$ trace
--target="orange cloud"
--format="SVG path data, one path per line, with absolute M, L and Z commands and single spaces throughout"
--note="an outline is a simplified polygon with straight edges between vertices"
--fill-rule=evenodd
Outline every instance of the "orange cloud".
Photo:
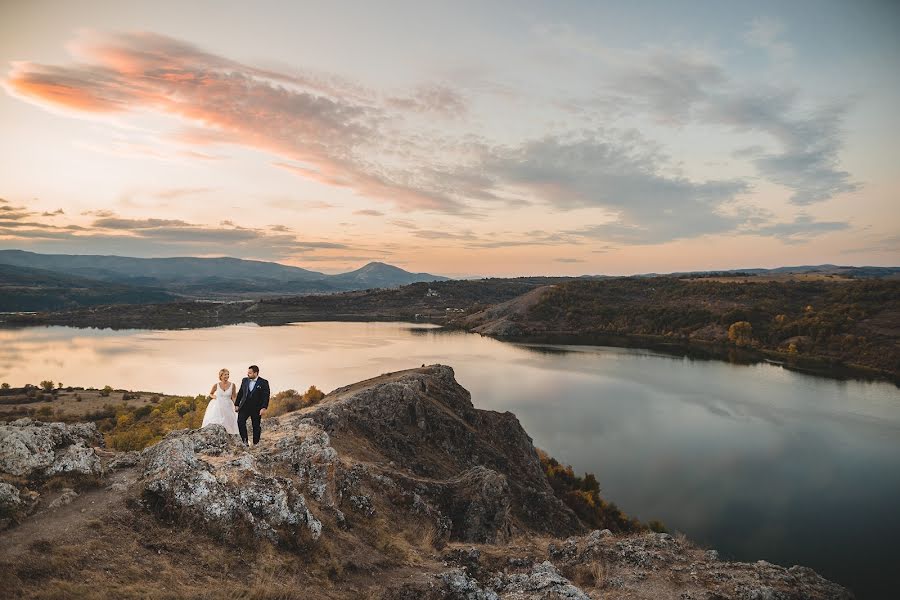
M 15 62 L 5 83 L 8 90 L 15 96 L 49 106 L 87 112 L 112 112 L 126 109 L 121 95 L 112 91 L 98 74 L 92 74 L 86 71 L 79 73 L 76 69 L 68 70 L 27 62 Z
M 69 46 L 73 54 L 86 62 L 70 66 L 51 66 L 25 62 L 15 64 L 6 81 L 7 88 L 16 96 L 41 105 L 84 113 L 102 113 L 149 110 L 182 119 L 190 126 L 177 135 L 180 142 L 201 145 L 226 142 L 252 147 L 308 166 L 302 167 L 280 162 L 274 164 L 304 177 L 331 186 L 348 187 L 365 196 L 388 201 L 405 210 L 424 209 L 455 213 L 463 212 L 463 202 L 426 186 L 410 186 L 402 183 L 403 171 L 392 172 L 367 160 L 385 137 L 379 131 L 379 123 L 386 118 L 381 108 L 359 101 L 359 93 L 341 94 L 337 86 L 310 78 L 254 68 L 202 51 L 189 44 L 156 34 L 143 32 L 105 35 L 87 32 Z

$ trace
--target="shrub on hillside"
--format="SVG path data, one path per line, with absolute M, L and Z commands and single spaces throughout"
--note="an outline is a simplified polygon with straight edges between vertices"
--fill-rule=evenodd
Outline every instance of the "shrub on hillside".
M 595 529 L 609 529 L 614 532 L 628 532 L 646 529 L 637 519 L 629 518 L 613 503 L 608 503 L 600 497 L 599 485 L 594 475 L 589 473 L 582 477 L 576 476 L 571 466 L 563 465 L 543 451 L 539 449 L 537 451 L 548 480 L 556 495 L 588 526 Z
M 267 416 L 277 416 L 291 412 L 318 403 L 326 395 L 313 384 L 306 392 L 301 395 L 295 390 L 291 389 L 280 392 L 271 397 L 269 410 L 267 410 Z

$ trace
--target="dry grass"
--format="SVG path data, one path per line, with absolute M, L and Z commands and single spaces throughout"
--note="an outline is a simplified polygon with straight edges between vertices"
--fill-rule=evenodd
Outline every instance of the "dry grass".
M 433 522 L 428 521 L 424 523 L 421 529 L 421 546 L 427 550 L 441 550 L 445 545 L 445 540 L 443 536 L 441 536 L 437 527 Z
M 603 588 L 608 580 L 610 570 L 607 562 L 602 559 L 597 559 L 577 566 L 573 575 L 573 581 L 578 585 L 582 587 L 588 587 Z

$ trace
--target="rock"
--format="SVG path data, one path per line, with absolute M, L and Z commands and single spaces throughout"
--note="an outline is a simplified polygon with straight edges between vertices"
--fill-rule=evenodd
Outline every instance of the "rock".
M 128 451 L 116 455 L 113 459 L 111 459 L 107 465 L 107 469 L 114 470 L 133 467 L 139 462 L 141 456 L 140 452 L 134 451 Z
M 465 569 L 455 568 L 435 575 L 437 586 L 421 583 L 416 586 L 405 585 L 396 590 L 390 590 L 382 597 L 386 599 L 449 600 L 546 600 L 553 599 L 590 600 L 590 597 L 560 574 L 558 570 L 549 562 L 543 562 L 519 573 L 498 573 L 490 578 L 479 580 L 470 575 Z
M 48 508 L 54 510 L 71 503 L 79 494 L 70 488 L 63 488 L 61 495 L 54 500 L 49 504 Z
M 571 537 L 560 544 L 554 543 L 550 543 L 548 547 L 548 554 L 551 559 L 559 560 L 574 559 L 578 552 L 577 538 Z M 590 535 L 588 538 L 588 544 L 591 544 L 593 540 Z
M 481 578 L 485 573 L 481 564 L 481 551 L 473 547 L 467 549 L 461 548 L 457 548 L 443 555 L 443 560 L 447 563 L 461 567 L 465 570 L 466 574 L 477 579 Z
M 5 482 L 0 482 L 0 514 L 7 514 L 18 510 L 23 507 L 24 503 L 17 488 Z
M 332 442 L 350 440 L 354 446 L 364 444 L 368 451 L 377 453 L 381 469 L 403 489 L 415 509 L 421 512 L 436 510 L 452 521 L 451 540 L 494 542 L 504 540 L 516 529 L 532 530 L 556 535 L 578 533 L 584 529 L 574 514 L 555 495 L 546 478 L 531 440 L 513 414 L 475 409 L 468 391 L 458 384 L 450 367 L 434 365 L 399 373 L 384 381 L 338 389 L 327 399 L 302 416 L 304 422 L 313 422 L 331 437 Z
M 102 468 L 100 460 L 92 446 L 103 446 L 102 437 L 93 423 L 69 425 L 61 423 L 45 423 L 25 418 L 6 424 L 0 425 L 0 472 L 27 478 L 40 478 L 67 473 L 96 476 L 102 474 Z
M 337 453 L 331 446 L 329 435 L 309 419 L 303 419 L 291 426 L 292 433 L 279 439 L 271 456 L 270 461 L 288 463 L 315 500 L 320 501 L 324 500 L 330 505 L 337 505 L 338 499 L 326 496 L 332 480 L 328 475 L 336 467 Z
M 150 504 L 158 513 L 169 516 L 184 514 L 194 515 L 223 532 L 230 532 L 239 524 L 246 525 L 257 535 L 276 542 L 297 543 L 305 539 L 318 540 L 323 525 L 308 509 L 305 499 L 290 478 L 262 474 L 250 452 L 221 426 L 215 425 L 196 430 L 183 430 L 171 433 L 162 441 L 146 450 L 142 458 L 142 473 L 140 483 Z
M 446 594 L 445 598 L 457 600 L 499 600 L 498 594 L 490 590 L 484 590 L 475 579 L 471 578 L 461 568 L 443 573 L 438 576 L 444 586 Z
M 541 600 L 549 598 L 559 599 L 590 600 L 590 597 L 560 574 L 556 567 L 548 561 L 535 565 L 529 572 L 504 576 L 499 591 L 502 599 L 507 597 L 525 600 Z

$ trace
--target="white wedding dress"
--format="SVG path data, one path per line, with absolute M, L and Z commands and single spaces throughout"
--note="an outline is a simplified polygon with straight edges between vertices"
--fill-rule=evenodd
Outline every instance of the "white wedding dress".
M 202 423 L 202 427 L 212 424 L 218 424 L 223 425 L 229 434 L 239 435 L 237 420 L 237 414 L 234 410 L 234 404 L 231 399 L 234 382 L 224 391 L 218 383 L 216 385 L 216 396 L 208 404 Z

